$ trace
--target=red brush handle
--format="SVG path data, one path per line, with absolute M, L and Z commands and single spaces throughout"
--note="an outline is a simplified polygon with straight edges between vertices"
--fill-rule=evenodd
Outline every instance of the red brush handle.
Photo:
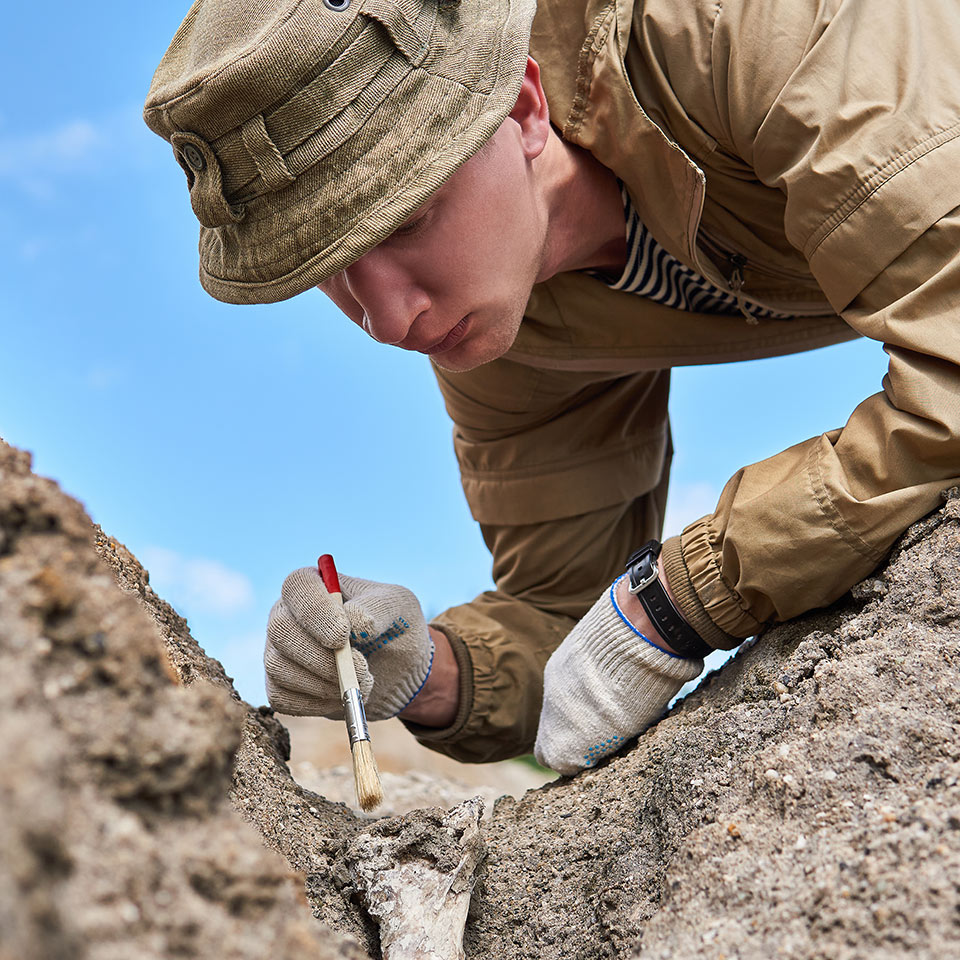
M 331 593 L 341 593 L 341 589 L 337 572 L 333 557 L 329 554 L 324 554 L 318 558 L 318 570 L 326 588 Z

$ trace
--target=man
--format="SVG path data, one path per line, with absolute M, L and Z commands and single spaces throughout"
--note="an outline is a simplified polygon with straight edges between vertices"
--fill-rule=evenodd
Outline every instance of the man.
M 652 723 L 711 648 L 729 649 L 771 623 L 832 602 L 876 566 L 900 531 L 935 506 L 941 489 L 960 482 L 960 330 L 953 317 L 960 306 L 960 71 L 958 14 L 947 0 L 541 0 L 478 4 L 465 0 L 202 0 L 193 6 L 156 73 L 144 116 L 172 144 L 201 224 L 201 281 L 216 298 L 237 303 L 276 301 L 318 286 L 375 339 L 430 355 L 451 416 L 464 490 L 493 555 L 496 588 L 426 624 L 415 597 L 403 588 L 342 576 L 354 655 L 371 718 L 399 715 L 422 743 L 464 760 L 483 761 L 529 751 L 563 774 L 592 765 Z M 846 425 L 737 472 L 714 511 L 659 546 L 671 451 L 667 418 L 669 366 L 769 356 L 837 342 L 860 334 L 884 341 L 891 363 L 881 392 L 861 402 Z M 314 570 L 291 573 L 270 616 L 265 659 L 270 700 L 287 713 L 340 715 L 332 651 L 347 635 Z M 725 423 L 721 399 L 703 414 L 729 430 L 751 426 Z

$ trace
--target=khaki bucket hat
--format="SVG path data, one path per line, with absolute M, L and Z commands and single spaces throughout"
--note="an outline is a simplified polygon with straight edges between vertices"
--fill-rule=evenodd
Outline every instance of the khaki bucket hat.
M 171 143 L 176 159 L 186 173 L 193 209 L 200 222 L 200 280 L 213 297 L 229 303 L 267 303 L 290 298 L 331 277 L 387 237 L 491 136 L 516 102 L 524 71 L 536 0 L 241 0 L 196 0 L 155 72 L 144 110 L 147 126 Z

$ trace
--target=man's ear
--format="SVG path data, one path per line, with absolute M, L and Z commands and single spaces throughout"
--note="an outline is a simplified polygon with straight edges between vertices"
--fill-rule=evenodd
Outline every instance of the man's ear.
M 508 116 L 521 127 L 521 144 L 528 159 L 533 159 L 540 155 L 546 144 L 550 129 L 549 110 L 545 94 L 541 85 L 539 65 L 532 58 L 528 57 L 524 76 L 516 104 Z

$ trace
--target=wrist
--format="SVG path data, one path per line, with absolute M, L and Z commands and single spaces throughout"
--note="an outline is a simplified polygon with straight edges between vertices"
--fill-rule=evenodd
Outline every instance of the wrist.
M 665 565 L 662 559 L 662 546 L 658 540 L 651 540 L 631 554 L 626 563 L 629 592 L 635 596 L 643 610 L 647 620 L 674 654 L 688 659 L 701 659 L 709 653 L 711 648 L 678 608 L 673 592 L 664 579 Z
M 614 594 L 619 608 L 622 613 L 638 631 L 644 635 L 650 643 L 673 656 L 680 655 L 670 646 L 650 619 L 638 597 L 629 591 L 629 582 L 627 577 L 623 576 L 617 581 Z M 662 580 L 663 584 L 669 595 L 669 586 Z
M 418 692 L 411 701 L 398 715 L 401 719 L 424 726 L 442 728 L 452 724 L 457 715 L 459 704 L 459 667 L 447 637 L 440 631 L 429 626 L 428 631 L 434 646 L 433 663 L 425 681 Z

